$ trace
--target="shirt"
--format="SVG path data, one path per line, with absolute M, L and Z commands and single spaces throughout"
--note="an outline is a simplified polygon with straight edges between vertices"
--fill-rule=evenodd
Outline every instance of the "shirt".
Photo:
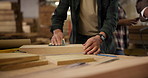
M 81 0 L 80 5 L 80 14 L 79 27 L 78 32 L 83 35 L 92 36 L 98 34 L 99 30 L 98 29 L 98 8 L 97 1 L 95 0 Z

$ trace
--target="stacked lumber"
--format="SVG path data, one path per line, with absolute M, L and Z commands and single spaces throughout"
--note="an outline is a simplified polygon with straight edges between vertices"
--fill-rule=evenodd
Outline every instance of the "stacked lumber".
M 5 32 L 3 33 L 7 32 L 5 33 L 10 32 L 10 33 L 13 32 L 22 32 L 22 14 L 20 10 L 20 3 L 18 3 L 7 1 L 0 1 L 0 32 Z
M 0 71 L 5 71 L 19 69 L 31 67 L 45 65 L 49 64 L 48 63 L 48 61 L 40 59 L 40 57 L 39 56 L 34 54 L 20 53 L 0 53 Z
M 5 1 L 1 1 L 0 4 L 0 9 L 9 10 L 13 9 L 12 8 L 12 6 L 11 2 Z
M 132 26 L 130 27 L 129 28 L 129 38 L 131 43 L 139 44 L 143 44 L 142 43 L 140 36 L 140 29 L 145 28 L 143 27 L 148 27 L 148 26 Z M 148 44 L 148 29 L 143 31 L 142 32 L 142 37 L 145 44 Z
M 16 32 L 16 24 L 14 11 L 12 9 L 12 3 L 7 1 L 0 1 L 0 32 Z
M 131 46 L 127 49 L 125 49 L 125 54 L 128 55 L 140 56 L 144 56 L 147 55 L 147 50 L 144 50 L 143 44 L 146 46 L 144 47 L 148 47 L 148 29 L 141 32 L 139 31 L 142 29 L 146 27 L 148 27 L 147 25 L 145 26 L 130 26 L 129 29 L 129 42 L 133 45 Z M 142 38 L 141 40 L 141 36 L 142 34 Z

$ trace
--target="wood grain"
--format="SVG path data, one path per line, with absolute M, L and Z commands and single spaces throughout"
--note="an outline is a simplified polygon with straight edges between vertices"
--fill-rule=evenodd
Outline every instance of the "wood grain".
M 3 49 L 14 48 L 18 48 L 22 46 L 23 45 L 27 45 L 31 44 L 31 40 L 29 39 L 8 39 L 4 40 L 0 40 L 0 48 Z
M 10 14 L 14 14 L 14 11 L 12 10 L 0 10 L 0 14 L 3 15 Z
M 0 14 L 0 21 L 15 21 L 15 15 L 13 14 Z
M 42 55 L 47 54 L 57 54 L 72 53 L 82 53 L 84 51 L 83 48 L 82 44 L 68 44 L 70 45 L 60 46 L 55 46 L 41 45 L 25 45 L 21 46 L 19 50 L 22 51 L 24 51 L 28 53 L 37 54 L 44 54 Z
M 0 9 L 4 10 L 8 10 L 12 9 L 12 6 L 11 2 L 5 1 L 0 1 Z
M 31 77 L 40 78 L 99 78 L 97 77 L 102 78 L 111 78 L 109 77 L 114 78 L 148 78 L 148 73 L 147 75 L 148 69 L 147 71 L 148 67 L 148 57 L 138 57 L 134 59 L 122 60 L 117 61 L 109 63 L 98 65 L 91 65 L 79 68 L 72 68 L 68 70 L 64 70 L 59 72 L 43 71 L 38 73 L 25 74 L 26 75 L 16 76 L 12 78 L 33 78 Z
M 86 62 L 90 62 L 95 61 L 93 57 L 91 57 L 88 55 L 58 55 L 56 56 L 46 56 L 46 59 L 53 63 L 57 65 L 65 65 L 77 63 Z
M 25 68 L 33 67 L 38 66 L 47 65 L 48 63 L 48 61 L 46 60 L 40 60 L 38 61 L 34 61 L 21 63 L 12 64 L 0 66 L 0 71 L 4 71 L 13 70 Z
M 20 53 L 0 53 L 0 66 L 3 65 L 13 64 L 18 63 L 26 62 L 30 61 L 34 61 L 39 60 L 39 56 L 34 54 Z
M 0 21 L 0 27 L 3 26 L 16 26 L 16 22 L 14 21 Z

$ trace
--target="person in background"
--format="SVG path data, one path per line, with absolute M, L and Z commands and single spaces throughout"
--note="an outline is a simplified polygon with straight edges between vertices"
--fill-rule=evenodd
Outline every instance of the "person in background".
M 83 46 L 85 54 L 97 54 L 101 52 L 102 53 L 108 53 L 115 54 L 115 51 L 116 49 L 113 37 L 113 33 L 115 30 L 117 25 L 118 17 L 118 0 L 60 0 L 59 4 L 55 11 L 53 16 L 52 17 L 52 22 L 51 31 L 53 34 L 51 41 L 52 45 L 61 45 L 62 41 L 62 40 L 64 37 L 63 32 L 63 28 L 64 20 L 66 20 L 67 16 L 67 12 L 69 7 L 70 7 L 72 23 L 72 30 L 70 38 L 70 43 L 73 44 L 83 44 Z
M 137 12 L 140 16 L 140 20 L 143 22 L 148 21 L 148 0 L 137 0 L 136 6 Z
M 120 55 L 124 55 L 124 48 L 125 50 L 128 46 L 129 40 L 128 36 L 129 32 L 128 30 L 128 26 L 131 26 L 137 24 L 139 18 L 129 19 L 125 18 L 127 17 L 126 14 L 125 10 L 124 10 L 120 4 L 119 2 L 118 7 L 118 17 L 119 19 L 117 27 L 114 33 L 115 40 L 117 48 L 116 51 L 116 53 Z

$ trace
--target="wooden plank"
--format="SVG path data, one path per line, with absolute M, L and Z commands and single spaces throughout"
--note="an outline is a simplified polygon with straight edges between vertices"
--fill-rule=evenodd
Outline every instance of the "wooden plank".
M 77 63 L 86 62 L 90 62 L 95 61 L 93 57 L 91 57 L 88 55 L 58 55 L 56 56 L 46 56 L 46 59 L 53 63 L 57 65 L 65 65 Z
M 7 32 L 5 33 L 9 32 L 14 33 L 16 32 L 16 26 L 0 26 L 0 32 L 5 32 L 3 33 Z
M 132 40 L 140 40 L 141 42 L 140 34 L 129 34 L 129 38 Z M 143 41 L 144 40 L 148 40 L 148 34 L 142 34 Z
M 3 15 L 5 14 L 0 14 L 0 21 L 15 21 L 15 15 L 13 14 L 8 14 L 10 15 L 7 14 Z
M 38 74 L 36 73 L 39 72 L 45 73 L 48 72 L 48 76 L 49 74 L 52 75 L 51 72 L 53 73 L 57 73 L 67 70 L 74 68 L 74 69 L 83 67 L 83 65 L 81 66 L 75 67 L 77 66 L 71 67 L 71 65 L 62 65 L 58 66 L 54 64 L 50 63 L 50 64 L 42 66 L 30 68 L 23 69 L 10 71 L 6 71 L 0 72 L 2 78 L 14 78 L 18 77 L 16 78 L 23 77 L 24 75 L 29 77 L 26 77 L 26 78 L 30 77 L 29 78 L 31 77 L 30 74 L 32 75 L 33 74 L 33 78 L 35 76 L 37 75 L 35 75 L 34 74 Z M 138 58 L 136 57 L 130 56 L 126 56 L 120 55 L 119 58 L 121 60 L 128 60 Z M 105 58 L 107 57 L 104 58 L 104 56 L 98 56 L 98 57 L 94 55 L 94 58 L 98 58 L 94 60 L 98 60 L 97 59 L 99 60 L 95 62 L 100 62 L 100 59 L 102 61 L 103 59 L 103 61 L 107 60 L 105 61 L 109 60 Z M 96 66 L 98 66 L 102 65 L 100 64 L 98 65 Z M 91 63 L 93 62 L 88 62 Z M 118 59 L 117 61 L 119 61 Z M 51 78 L 53 78 L 52 76 Z
M 0 49 L 5 49 L 14 48 L 18 48 L 23 45 L 30 45 L 31 44 L 31 40 L 29 39 L 7 39 L 5 40 L 0 40 Z
M 0 65 L 5 65 L 12 64 L 25 62 L 32 61 L 39 60 L 39 56 L 34 54 L 20 53 L 0 53 Z
M 129 26 L 129 33 L 132 34 L 139 34 L 140 33 L 140 29 L 147 27 L 148 27 L 148 26 Z M 141 32 L 147 34 L 148 32 L 148 30 L 143 30 L 145 31 Z
M 14 21 L 0 21 L 0 27 L 7 26 L 16 26 L 16 22 Z
M 21 46 L 19 50 L 22 51 L 24 51 L 28 53 L 37 54 L 57 54 L 72 53 L 80 53 L 84 52 L 83 47 L 83 45 L 81 44 L 67 44 L 69 45 L 61 46 L 55 46 L 41 45 L 25 45 Z
M 4 10 L 8 10 L 12 9 L 12 6 L 11 2 L 5 1 L 0 1 L 0 9 Z
M 15 78 L 33 78 L 31 77 L 40 78 L 51 78 L 49 77 L 54 78 L 99 78 L 97 77 L 102 78 L 111 78 L 109 77 L 116 78 L 147 78 L 148 76 L 147 71 L 148 73 L 148 60 L 147 62 L 148 58 L 148 57 L 137 57 L 136 59 L 122 60 L 117 61 L 113 62 L 100 65 L 91 65 L 79 68 L 72 68 L 68 70 L 65 70 L 58 72 L 44 71 L 37 73 L 26 74 L 24 75 L 12 77 Z
M 0 32 L 16 32 L 16 22 L 14 21 L 0 21 Z
M 147 51 L 143 49 L 125 49 L 125 51 L 124 51 L 126 55 L 139 56 L 146 56 L 148 51 L 147 49 Z
M 14 11 L 12 10 L 0 10 L 0 14 L 4 15 L 7 14 L 14 14 Z
M 48 63 L 48 61 L 46 60 L 40 60 L 38 61 L 26 62 L 22 63 L 12 64 L 0 66 L 0 71 L 4 71 L 13 70 L 25 68 L 33 67 L 38 66 L 47 65 Z

